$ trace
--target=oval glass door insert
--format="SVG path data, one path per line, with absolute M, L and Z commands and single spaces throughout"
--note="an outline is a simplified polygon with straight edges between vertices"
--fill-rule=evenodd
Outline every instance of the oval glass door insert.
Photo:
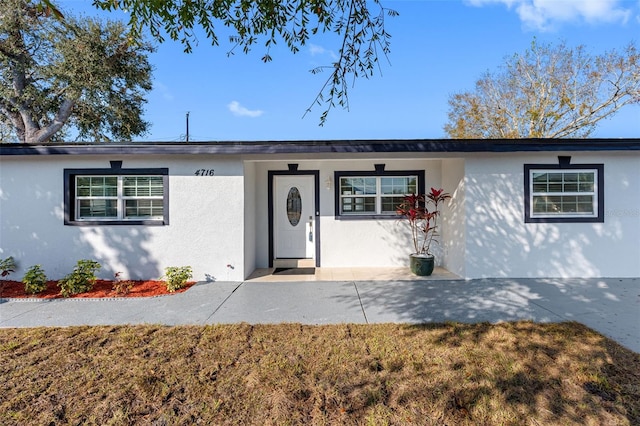
M 302 210 L 302 202 L 300 193 L 297 187 L 292 187 L 289 191 L 287 197 L 287 204 L 286 208 L 288 220 L 293 227 L 297 226 L 300 221 Z

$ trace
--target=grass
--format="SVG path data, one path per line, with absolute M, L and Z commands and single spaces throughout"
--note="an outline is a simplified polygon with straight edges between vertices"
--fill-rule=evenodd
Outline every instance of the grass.
M 71 327 L 61 328 L 0 329 L 0 425 L 88 424 L 113 425 L 129 424 L 306 425 L 539 425 L 543 424 L 640 425 L 640 356 L 578 323 L 542 324 L 519 322 L 498 324 L 362 325 L 304 326 L 298 324 L 260 325 Z

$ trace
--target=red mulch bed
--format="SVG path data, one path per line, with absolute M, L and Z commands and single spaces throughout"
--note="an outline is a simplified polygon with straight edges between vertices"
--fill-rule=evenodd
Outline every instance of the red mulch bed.
M 172 293 L 167 290 L 165 281 L 151 280 L 131 280 L 135 284 L 127 294 L 119 294 L 113 290 L 113 281 L 109 280 L 97 280 L 92 289 L 88 292 L 70 296 L 72 298 L 102 298 L 125 297 L 144 297 L 182 293 L 195 284 L 195 282 L 188 282 L 185 287 Z M 63 298 L 57 285 L 57 281 L 48 281 L 46 290 L 40 293 L 32 294 L 25 293 L 24 288 L 24 283 L 18 281 L 4 280 L 0 280 L 0 298 L 37 298 L 48 299 Z

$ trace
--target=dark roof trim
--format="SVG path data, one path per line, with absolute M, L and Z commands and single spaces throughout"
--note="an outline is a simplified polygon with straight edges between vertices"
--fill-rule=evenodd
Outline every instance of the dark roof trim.
M 474 140 L 424 139 L 408 140 L 348 140 L 302 141 L 201 142 L 161 143 L 146 142 L 81 144 L 75 143 L 35 145 L 17 144 L 0 144 L 0 155 L 100 155 L 135 154 L 140 155 L 209 154 L 232 155 L 267 154 L 348 153 L 388 153 L 421 152 L 443 153 L 506 152 L 565 151 L 640 151 L 640 139 L 633 139 L 508 139 Z

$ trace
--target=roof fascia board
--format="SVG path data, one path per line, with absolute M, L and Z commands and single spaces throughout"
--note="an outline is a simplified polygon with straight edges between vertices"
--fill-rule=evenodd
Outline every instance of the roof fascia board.
M 78 143 L 42 145 L 10 144 L 0 144 L 0 155 L 133 155 L 192 155 L 207 154 L 230 155 L 265 154 L 311 154 L 334 153 L 404 153 L 421 152 L 444 153 L 486 153 L 561 151 L 640 151 L 640 139 L 520 139 L 498 140 L 369 140 L 295 141 L 232 142 L 166 143 L 127 143 L 76 144 Z

